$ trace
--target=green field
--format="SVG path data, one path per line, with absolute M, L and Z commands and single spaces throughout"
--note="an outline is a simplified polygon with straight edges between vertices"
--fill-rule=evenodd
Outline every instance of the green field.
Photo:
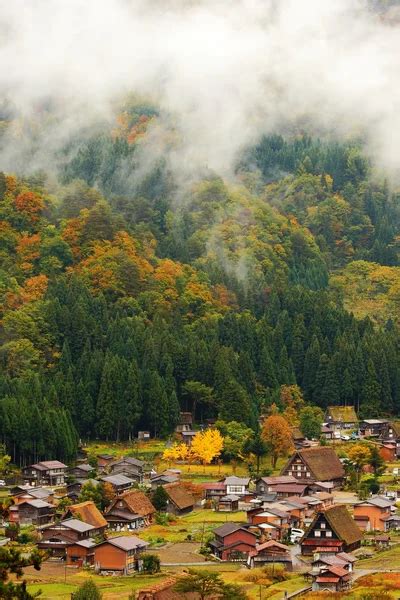
M 382 569 L 391 570 L 396 569 L 400 570 L 400 544 L 389 549 L 384 551 L 376 552 L 373 557 L 363 560 L 358 561 L 357 566 L 358 569 L 372 569 L 376 568 L 381 570 Z
M 230 513 L 222 513 L 209 510 L 202 510 L 193 512 L 183 517 L 177 519 L 173 522 L 166 525 L 162 525 L 154 524 L 144 530 L 140 533 L 140 537 L 151 543 L 154 546 L 159 546 L 169 542 L 181 542 L 188 541 L 205 542 L 208 538 L 213 530 L 221 524 L 228 521 L 239 522 L 246 522 L 246 517 L 244 512 Z
M 91 577 L 99 587 L 103 596 L 103 600 L 113 600 L 117 598 L 122 600 L 126 600 L 132 592 L 157 582 L 165 578 L 163 574 L 149 577 L 140 575 L 125 577 L 109 577 L 93 575 L 83 572 L 73 574 L 67 573 L 67 581 L 65 582 L 62 573 L 58 576 L 46 576 L 45 572 L 39 574 L 36 579 L 41 579 L 28 585 L 28 591 L 32 594 L 41 590 L 40 598 L 44 600 L 60 599 L 64 600 L 71 598 L 71 593 L 75 591 L 84 580 Z

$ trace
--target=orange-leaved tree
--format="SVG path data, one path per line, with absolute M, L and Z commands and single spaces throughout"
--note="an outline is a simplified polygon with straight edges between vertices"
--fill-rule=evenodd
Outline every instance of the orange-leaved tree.
M 284 417 L 280 415 L 275 414 L 269 416 L 263 423 L 261 435 L 266 444 L 271 456 L 271 463 L 273 468 L 275 468 L 279 457 L 288 455 L 294 448 L 291 429 L 288 423 Z
M 32 222 L 38 221 L 39 215 L 43 211 L 44 207 L 44 201 L 39 195 L 34 192 L 30 191 L 21 192 L 15 199 L 14 203 L 16 210 L 22 213 Z

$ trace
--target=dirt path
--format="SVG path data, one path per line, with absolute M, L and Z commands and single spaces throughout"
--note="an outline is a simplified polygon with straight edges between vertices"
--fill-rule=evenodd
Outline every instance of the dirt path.
M 156 550 L 152 550 L 152 552 L 158 555 L 162 565 L 166 565 L 177 564 L 181 565 L 186 564 L 201 563 L 205 563 L 204 557 L 198 553 L 201 544 L 192 542 L 181 542 L 179 543 L 172 543 L 162 548 Z

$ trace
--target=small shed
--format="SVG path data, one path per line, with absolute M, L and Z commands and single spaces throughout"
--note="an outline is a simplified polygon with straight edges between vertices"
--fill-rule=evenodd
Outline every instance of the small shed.
M 235 495 L 227 495 L 220 498 L 218 502 L 217 510 L 221 512 L 233 512 L 239 510 L 239 502 L 240 498 Z
M 390 546 L 390 541 L 391 539 L 389 535 L 382 534 L 374 538 L 374 544 L 376 548 L 383 549 L 388 549 Z

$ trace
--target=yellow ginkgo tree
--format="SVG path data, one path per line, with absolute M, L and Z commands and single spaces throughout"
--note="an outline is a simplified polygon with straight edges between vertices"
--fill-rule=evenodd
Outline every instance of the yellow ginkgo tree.
M 190 462 L 198 460 L 204 465 L 210 464 L 213 460 L 221 454 L 224 444 L 224 439 L 220 432 L 216 429 L 205 429 L 207 430 L 197 432 L 193 439 L 190 447 L 184 443 L 174 443 L 171 447 L 166 449 L 163 454 L 163 460 L 170 462 L 181 460 L 182 461 L 186 460 Z

